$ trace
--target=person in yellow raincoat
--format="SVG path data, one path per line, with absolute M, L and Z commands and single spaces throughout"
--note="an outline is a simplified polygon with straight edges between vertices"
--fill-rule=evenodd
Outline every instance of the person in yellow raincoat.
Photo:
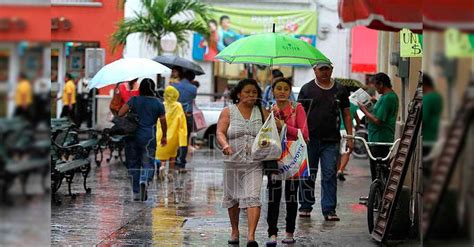
M 164 178 L 164 173 L 167 161 L 169 160 L 169 170 L 168 177 L 173 180 L 174 166 L 177 154 L 178 148 L 181 147 L 187 146 L 187 138 L 188 140 L 187 132 L 186 117 L 183 109 L 181 103 L 178 102 L 179 94 L 178 90 L 172 86 L 167 86 L 164 92 L 164 103 L 166 115 L 166 119 L 168 128 L 167 131 L 167 144 L 161 147 L 156 149 L 156 159 L 161 161 L 160 173 L 160 177 Z M 157 135 L 156 133 L 157 140 L 161 140 L 162 133 L 159 120 L 157 123 Z

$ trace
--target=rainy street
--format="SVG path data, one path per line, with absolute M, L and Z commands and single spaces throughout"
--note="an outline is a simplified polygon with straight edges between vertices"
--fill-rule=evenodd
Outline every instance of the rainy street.
M 63 186 L 58 192 L 62 205 L 51 205 L 51 233 L 52 245 L 97 245 L 101 246 L 120 245 L 171 245 L 224 246 L 230 235 L 230 225 L 226 209 L 221 208 L 220 202 L 223 191 L 222 186 L 223 172 L 222 157 L 218 151 L 203 149 L 194 152 L 188 167 L 189 173 L 180 175 L 174 182 L 163 182 L 155 177 L 154 183 L 149 190 L 149 199 L 145 203 L 132 201 L 125 168 L 119 161 L 114 159 L 108 164 L 104 161 L 100 168 L 93 165 L 89 185 L 92 189 L 90 196 L 84 193 L 80 175 L 75 178 L 72 191 L 80 194 L 73 200 L 67 196 L 67 186 Z M 316 193 L 317 202 L 310 219 L 297 218 L 295 237 L 297 241 L 296 246 L 305 245 L 344 246 L 378 246 L 367 233 L 366 207 L 358 204 L 359 197 L 367 193 L 370 180 L 367 161 L 356 158 L 348 164 L 346 182 L 338 182 L 338 201 L 337 212 L 341 218 L 341 222 L 325 222 L 320 212 L 319 198 L 320 190 L 318 177 Z M 262 246 L 267 239 L 266 206 L 264 202 L 257 230 L 257 240 Z M 240 220 L 241 244 L 245 243 L 247 226 L 245 214 L 242 210 Z M 284 234 L 285 204 L 281 203 L 279 222 L 280 235 Z M 266 203 L 266 178 L 262 186 L 262 199 Z

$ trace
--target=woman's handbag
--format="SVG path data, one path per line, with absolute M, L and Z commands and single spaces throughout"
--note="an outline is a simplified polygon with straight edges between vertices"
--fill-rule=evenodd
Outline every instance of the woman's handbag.
M 302 132 L 298 128 L 298 137 L 296 141 L 285 141 L 281 157 L 277 161 L 278 170 L 273 178 L 285 180 L 286 179 L 298 179 L 310 177 L 310 173 L 308 161 L 308 156 L 307 145 L 304 140 Z
M 121 117 L 116 116 L 112 121 L 114 124 L 111 129 L 111 132 L 118 134 L 129 135 L 134 134 L 134 133 L 138 127 L 139 119 L 139 115 L 135 112 L 134 112 L 132 107 L 131 106 L 129 111 L 125 116 Z M 135 98 L 132 98 L 132 104 L 135 100 Z
M 274 160 L 278 159 L 281 155 L 282 151 L 281 139 L 277 129 L 276 122 L 272 111 L 269 116 L 259 131 L 253 143 L 252 148 L 252 156 L 253 160 L 262 161 Z

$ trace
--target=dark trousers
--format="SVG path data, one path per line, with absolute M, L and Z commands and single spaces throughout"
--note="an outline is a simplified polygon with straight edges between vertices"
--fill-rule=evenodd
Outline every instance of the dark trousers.
M 20 117 L 26 120 L 30 120 L 30 107 L 29 107 L 25 109 L 23 107 L 19 106 L 17 106 L 15 110 L 14 116 L 16 117 Z
M 177 159 L 175 164 L 177 168 L 185 168 L 187 162 L 186 159 L 188 149 L 187 145 L 186 147 L 179 147 L 178 152 Z M 190 113 L 186 113 L 187 134 L 188 139 L 188 141 L 193 130 L 194 122 L 193 116 L 192 114 L 188 115 Z
M 384 158 L 389 153 L 390 149 L 390 147 L 388 146 L 373 146 L 371 147 L 370 147 L 372 155 L 376 158 Z M 370 160 L 370 168 L 372 181 L 374 181 L 376 178 L 376 164 L 377 162 L 371 159 Z M 388 178 L 389 174 L 387 173 L 385 173 L 383 174 L 385 178 Z M 388 165 L 389 160 L 386 161 L 382 163 Z
M 134 193 L 139 193 L 140 183 L 147 183 L 152 181 L 155 171 L 155 167 L 154 165 L 155 161 L 155 157 L 156 145 L 150 144 L 148 146 L 146 141 L 141 141 L 135 138 L 127 138 L 127 146 L 125 147 L 126 161 L 126 165 L 128 169 L 129 174 L 132 179 L 132 189 Z M 156 143 L 156 140 L 151 140 L 150 143 Z
M 269 178 L 268 181 L 268 189 L 269 195 L 267 221 L 269 227 L 268 230 L 268 236 L 277 235 L 278 229 L 277 227 L 282 190 L 282 180 L 273 180 Z M 285 180 L 285 191 L 286 213 L 286 232 L 290 233 L 294 233 L 295 229 L 295 222 L 297 214 L 298 203 L 297 196 L 299 184 L 299 180 Z
M 301 206 L 299 210 L 302 212 L 311 212 L 315 201 L 315 183 L 318 170 L 318 163 L 321 167 L 321 206 L 323 215 L 327 215 L 335 213 L 337 202 L 337 177 L 336 179 L 338 161 L 340 157 L 339 142 L 333 142 L 321 141 L 314 138 L 308 142 L 308 156 L 310 171 L 310 176 L 300 182 L 299 200 Z
M 71 109 L 66 105 L 64 105 L 60 116 L 62 118 L 67 117 L 71 122 L 76 123 L 75 118 L 75 112 L 76 104 L 72 105 L 72 109 Z

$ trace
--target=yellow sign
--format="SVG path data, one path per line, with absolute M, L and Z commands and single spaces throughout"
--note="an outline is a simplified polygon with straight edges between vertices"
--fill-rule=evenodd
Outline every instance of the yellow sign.
M 462 57 L 474 57 L 474 51 L 472 42 L 470 42 L 470 38 L 468 34 L 463 33 L 458 30 L 452 28 L 447 30 L 444 35 L 445 37 L 445 50 L 447 58 Z
M 400 56 L 403 57 L 422 57 L 423 53 L 422 50 L 422 46 L 418 35 L 412 32 L 408 29 L 402 29 L 399 34 L 400 34 Z

